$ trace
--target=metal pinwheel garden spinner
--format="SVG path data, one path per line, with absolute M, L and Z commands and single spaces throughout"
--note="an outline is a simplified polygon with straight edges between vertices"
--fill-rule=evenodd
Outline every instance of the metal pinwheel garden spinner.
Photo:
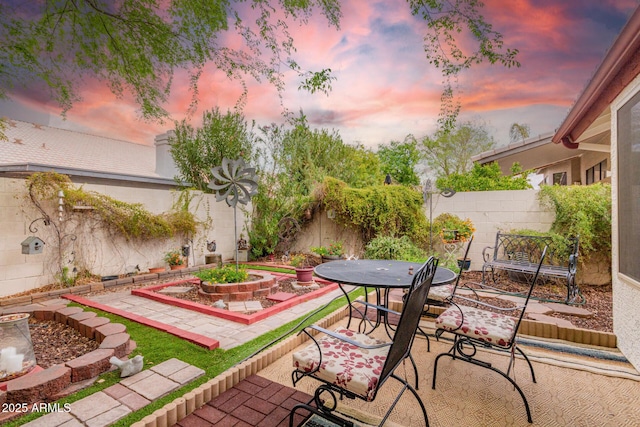
M 223 157 L 222 165 L 210 169 L 214 179 L 207 186 L 216 192 L 216 201 L 226 201 L 227 205 L 234 208 L 234 242 L 237 242 L 237 226 L 236 207 L 238 203 L 246 205 L 257 192 L 258 187 L 256 171 L 255 168 L 247 166 L 243 159 L 231 160 Z M 236 268 L 238 268 L 238 248 L 236 243 Z

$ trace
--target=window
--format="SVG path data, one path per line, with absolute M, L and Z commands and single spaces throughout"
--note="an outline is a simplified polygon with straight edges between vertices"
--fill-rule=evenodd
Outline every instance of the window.
M 567 176 L 566 172 L 561 172 L 559 173 L 554 173 L 553 176 L 553 185 L 567 185 Z
M 635 253 L 638 249 L 638 243 L 640 239 L 640 169 L 637 165 L 640 165 L 640 91 L 618 110 L 617 124 L 618 184 L 618 207 L 619 271 L 635 280 L 640 282 L 640 264 Z
M 586 170 L 586 183 L 587 185 L 595 183 L 600 181 L 606 178 L 607 166 L 607 160 L 605 159 L 596 165 Z

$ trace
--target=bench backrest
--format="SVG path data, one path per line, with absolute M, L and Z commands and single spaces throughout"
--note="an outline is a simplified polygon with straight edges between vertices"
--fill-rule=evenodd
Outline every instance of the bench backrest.
M 494 248 L 493 260 L 507 260 L 517 262 L 539 263 L 540 259 L 545 247 L 548 247 L 544 261 L 544 265 L 548 265 L 566 267 L 575 266 L 577 259 L 579 247 L 579 241 L 578 237 L 559 239 L 546 236 L 525 235 L 513 234 L 498 232 L 496 236 L 496 240 Z

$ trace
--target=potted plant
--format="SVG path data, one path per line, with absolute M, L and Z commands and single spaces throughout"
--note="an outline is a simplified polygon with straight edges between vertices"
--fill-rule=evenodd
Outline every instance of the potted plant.
M 309 266 L 306 255 L 301 254 L 291 255 L 290 263 L 295 269 L 298 283 L 307 283 L 312 282 L 313 271 L 313 267 Z
M 344 254 L 343 246 L 342 242 L 331 242 L 328 247 L 323 246 L 315 247 L 311 247 L 310 250 L 315 253 L 321 256 L 323 260 L 323 262 L 326 261 L 341 259 Z
M 184 263 L 184 259 L 180 250 L 171 250 L 165 254 L 164 259 L 169 265 L 171 270 L 181 269 L 185 267 Z
M 459 217 L 453 214 L 443 213 L 433 220 L 433 229 L 437 230 L 443 242 L 447 243 L 452 242 L 463 242 L 468 240 L 475 231 L 473 224 L 469 218 L 463 220 Z

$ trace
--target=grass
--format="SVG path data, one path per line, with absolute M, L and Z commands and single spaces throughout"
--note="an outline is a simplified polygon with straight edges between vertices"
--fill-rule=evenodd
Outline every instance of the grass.
M 106 312 L 73 303 L 69 306 L 80 306 L 86 311 L 92 311 L 117 323 L 125 325 L 131 337 L 137 344 L 137 348 L 129 357 L 139 354 L 144 355 L 144 370 L 177 356 L 181 360 L 204 370 L 205 374 L 201 377 L 177 390 L 118 421 L 115 426 L 129 426 L 181 396 L 268 347 L 282 335 L 288 336 L 313 323 L 347 304 L 344 296 L 333 301 L 323 309 L 306 319 L 306 315 L 279 327 L 249 342 L 229 350 L 218 349 L 209 350 L 186 341 L 174 336 Z M 56 402 L 61 405 L 74 402 L 106 388 L 120 381 L 119 371 L 113 371 L 104 374 L 91 386 Z M 30 413 L 6 424 L 9 427 L 23 424 L 44 415 L 44 413 Z M 361 287 L 351 294 L 354 298 L 364 294 Z M 260 269 L 276 271 L 270 267 Z

